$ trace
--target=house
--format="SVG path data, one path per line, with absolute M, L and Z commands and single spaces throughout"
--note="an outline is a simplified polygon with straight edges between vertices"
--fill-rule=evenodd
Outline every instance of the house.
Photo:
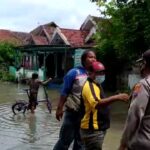
M 19 36 L 17 33 L 18 32 L 12 32 L 14 31 L 0 29 L 0 42 L 6 42 L 7 43 L 8 42 L 12 44 L 14 44 L 18 46 L 20 45 L 24 45 L 25 43 Z
M 35 71 L 39 73 L 42 79 L 45 79 L 47 75 L 53 78 L 62 78 L 66 72 L 67 71 L 74 66 L 79 65 L 80 63 L 80 57 L 82 53 L 85 49 L 89 49 L 93 47 L 94 46 L 94 42 L 92 38 L 92 37 L 96 32 L 98 17 L 94 17 L 90 15 L 85 19 L 85 20 L 81 26 L 80 29 L 68 29 L 59 27 L 58 25 L 53 22 L 39 26 L 30 32 L 30 33 L 23 36 L 23 34 L 15 32 L 16 36 L 21 38 L 24 43 L 24 44 L 16 48 L 17 53 L 19 52 L 23 53 L 23 57 L 22 62 L 20 65 L 19 74 L 23 74 L 26 76 L 31 76 L 31 73 Z

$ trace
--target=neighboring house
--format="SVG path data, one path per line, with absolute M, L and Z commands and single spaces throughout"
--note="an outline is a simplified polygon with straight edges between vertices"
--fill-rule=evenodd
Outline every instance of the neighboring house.
M 22 62 L 22 66 L 26 71 L 31 73 L 31 72 L 35 71 L 39 72 L 39 70 L 44 70 L 44 78 L 46 77 L 45 76 L 49 76 L 57 78 L 62 78 L 66 72 L 68 70 L 74 66 L 81 63 L 79 58 L 83 51 L 86 49 L 92 48 L 94 45 L 94 41 L 92 37 L 96 32 L 97 27 L 98 17 L 94 17 L 89 15 L 85 20 L 81 26 L 80 29 L 68 29 L 62 28 L 58 26 L 53 22 L 43 25 L 41 25 L 36 28 L 29 33 L 23 35 L 23 34 L 15 32 L 16 36 L 16 37 L 20 37 L 24 43 L 21 47 L 18 47 L 17 51 L 21 51 L 24 55 Z
M 105 20 L 103 18 L 92 16 L 90 15 L 89 14 L 83 23 L 80 28 L 81 31 L 88 31 L 88 34 L 85 39 L 85 43 L 88 44 L 94 45 L 94 39 L 93 41 L 92 36 L 96 33 L 98 26 L 98 24 L 99 22 Z
M 17 32 L 12 32 L 14 31 L 0 29 L 0 42 L 4 42 L 13 44 L 19 46 L 20 45 L 24 45 L 25 44 L 24 40 L 22 40 L 19 36 L 18 38 Z
M 85 20 L 81 26 L 80 29 L 82 31 L 88 31 L 88 34 L 85 39 L 85 42 L 88 42 L 92 36 L 96 33 L 97 23 L 97 17 L 96 17 L 89 15 Z

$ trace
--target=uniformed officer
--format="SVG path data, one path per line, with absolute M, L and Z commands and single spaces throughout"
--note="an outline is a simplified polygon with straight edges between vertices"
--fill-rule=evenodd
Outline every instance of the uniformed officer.
M 142 150 L 142 149 L 146 150 L 150 150 L 150 49 L 145 52 L 144 53 L 142 57 L 137 61 L 140 65 L 140 70 L 142 79 L 134 86 L 133 91 L 131 95 L 131 103 L 128 112 L 128 114 L 123 133 L 121 140 L 120 147 L 119 145 L 119 150 Z

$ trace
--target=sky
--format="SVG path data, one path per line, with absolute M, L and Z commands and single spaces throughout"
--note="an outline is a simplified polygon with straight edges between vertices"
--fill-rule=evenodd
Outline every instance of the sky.
M 90 0 L 0 0 L 0 29 L 5 29 L 13 31 L 28 32 L 32 31 L 35 28 L 40 25 L 42 25 L 53 21 L 54 22 L 60 27 L 62 28 L 66 28 L 79 29 L 81 25 L 85 20 L 88 15 L 96 16 L 100 16 L 100 13 L 95 3 L 91 3 Z

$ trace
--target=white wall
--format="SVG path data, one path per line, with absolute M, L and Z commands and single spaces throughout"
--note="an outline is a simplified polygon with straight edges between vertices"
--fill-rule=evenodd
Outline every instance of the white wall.
M 39 70 L 38 71 L 23 69 L 25 68 L 20 68 L 16 73 L 16 78 L 21 78 L 22 77 L 27 78 L 31 78 L 32 77 L 32 73 L 38 73 L 39 77 L 40 80 L 44 80 L 44 71 L 43 70 L 39 68 Z

